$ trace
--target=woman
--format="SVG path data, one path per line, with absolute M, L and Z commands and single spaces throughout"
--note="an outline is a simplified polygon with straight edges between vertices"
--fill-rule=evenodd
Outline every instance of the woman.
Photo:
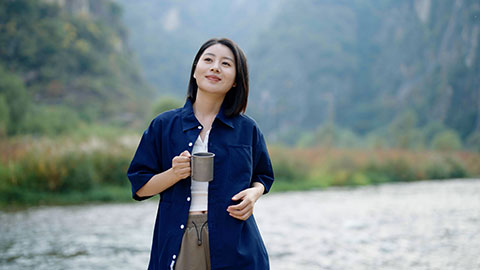
M 134 199 L 143 200 L 160 193 L 160 202 L 156 220 L 149 269 L 249 269 L 269 269 L 268 256 L 254 218 L 252 214 L 255 203 L 261 195 L 268 192 L 273 182 L 273 171 L 263 136 L 254 120 L 244 115 L 247 104 L 249 88 L 247 63 L 244 53 L 233 41 L 224 38 L 209 40 L 203 44 L 195 57 L 191 72 L 186 102 L 184 107 L 162 113 L 155 118 L 144 133 L 128 171 Z M 191 179 L 190 160 L 191 153 L 208 151 L 215 153 L 214 168 L 214 179 L 210 182 L 198 182 Z

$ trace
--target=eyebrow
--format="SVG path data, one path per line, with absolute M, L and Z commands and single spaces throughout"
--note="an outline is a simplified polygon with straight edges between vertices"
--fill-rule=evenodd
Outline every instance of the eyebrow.
M 203 55 L 210 55 L 216 57 L 216 55 L 212 53 L 206 53 Z M 225 58 L 233 62 L 235 61 L 229 57 L 225 56 L 224 58 Z

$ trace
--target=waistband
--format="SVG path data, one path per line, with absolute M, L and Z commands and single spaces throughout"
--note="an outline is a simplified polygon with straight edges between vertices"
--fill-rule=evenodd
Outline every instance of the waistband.
M 187 221 L 187 228 L 195 227 L 196 226 L 198 227 L 203 225 L 208 226 L 207 224 L 208 218 L 208 214 L 206 213 L 204 214 L 199 214 L 189 215 Z

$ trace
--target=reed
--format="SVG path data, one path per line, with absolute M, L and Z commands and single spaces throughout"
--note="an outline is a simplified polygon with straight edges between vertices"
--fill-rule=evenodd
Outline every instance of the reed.
M 139 140 L 139 136 L 115 136 L 110 134 L 104 136 L 45 138 L 21 137 L 0 141 L 0 207 L 4 208 L 14 205 L 61 204 L 100 201 L 130 201 L 130 189 L 126 172 Z M 480 175 L 480 154 L 473 152 L 416 151 L 399 149 L 362 149 L 316 148 L 307 149 L 272 146 L 269 148 L 276 181 L 271 191 L 302 190 L 335 186 L 353 186 L 385 183 L 390 182 L 475 177 Z
M 417 151 L 400 149 L 352 149 L 322 148 L 304 149 L 276 146 L 270 148 L 271 156 L 278 188 L 282 190 L 299 187 L 303 189 L 334 186 L 352 186 L 374 184 L 379 184 L 387 182 L 414 181 L 433 179 L 448 179 L 455 178 L 476 177 L 480 175 L 480 154 L 472 152 Z

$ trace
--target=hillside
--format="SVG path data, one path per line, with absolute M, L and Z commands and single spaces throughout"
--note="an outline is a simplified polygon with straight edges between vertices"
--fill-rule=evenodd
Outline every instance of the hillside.
M 306 145 L 312 145 L 326 141 L 325 134 L 340 142 L 335 143 L 362 146 L 371 144 L 406 147 L 433 147 L 446 140 L 454 149 L 463 146 L 480 149 L 480 39 L 480 3 L 470 0 L 447 1 L 413 0 L 400 1 L 386 0 L 349 1 L 313 0 L 289 1 L 234 1 L 228 2 L 213 0 L 192 3 L 180 1 L 135 1 L 117 0 L 126 9 L 125 20 L 132 31 L 132 46 L 138 54 L 150 82 L 163 94 L 173 94 L 180 98 L 184 97 L 188 74 L 193 56 L 202 42 L 213 36 L 227 36 L 237 41 L 246 52 L 251 69 L 252 89 L 248 112 L 258 121 L 270 141 Z
M 12 135 L 25 133 L 42 134 L 54 134 L 73 129 L 80 123 L 115 123 L 125 125 L 144 115 L 147 106 L 143 105 L 153 93 L 143 77 L 127 44 L 127 31 L 121 20 L 122 8 L 111 1 L 54 1 L 18 0 L 18 1 L 0 1 L 0 113 L 0 135 Z

